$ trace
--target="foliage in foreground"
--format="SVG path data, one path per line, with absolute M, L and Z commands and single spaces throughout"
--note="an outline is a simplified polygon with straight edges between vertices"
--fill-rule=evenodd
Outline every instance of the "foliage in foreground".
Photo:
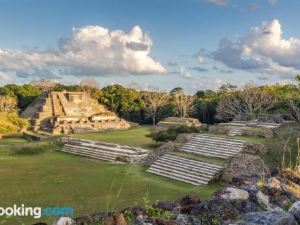
M 150 137 L 156 142 L 163 142 L 174 141 L 178 135 L 178 134 L 183 133 L 197 133 L 200 131 L 195 127 L 189 127 L 185 125 L 180 125 L 182 126 L 173 126 L 165 130 L 157 132 L 153 132 L 148 136 Z

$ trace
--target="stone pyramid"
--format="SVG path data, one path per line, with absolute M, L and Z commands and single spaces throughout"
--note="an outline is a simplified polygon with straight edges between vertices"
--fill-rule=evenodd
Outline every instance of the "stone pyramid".
M 126 121 L 118 117 L 115 113 L 110 111 L 103 105 L 99 104 L 97 100 L 92 98 L 86 92 L 49 92 L 41 95 L 30 105 L 22 112 L 21 116 L 24 118 L 29 119 L 30 123 L 35 131 L 44 131 L 55 134 L 66 134 L 73 133 L 90 132 L 111 129 L 126 129 L 130 127 L 130 124 Z

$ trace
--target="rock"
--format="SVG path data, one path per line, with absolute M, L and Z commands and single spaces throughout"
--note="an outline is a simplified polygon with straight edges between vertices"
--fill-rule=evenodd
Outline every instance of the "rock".
M 178 134 L 174 142 L 177 143 L 184 144 L 188 142 L 194 135 L 195 134 L 187 133 L 180 133 L 182 134 Z
M 231 162 L 229 166 L 224 170 L 222 177 L 223 180 L 227 182 L 232 182 L 233 177 L 261 175 L 268 176 L 269 176 L 270 172 L 268 168 L 265 165 L 262 159 L 258 156 L 247 154 L 241 153 L 236 156 Z
M 260 205 L 268 208 L 270 205 L 270 197 L 264 194 L 263 192 L 259 191 L 256 196 L 257 198 L 257 200 Z
M 247 201 L 249 198 L 249 193 L 247 191 L 240 189 L 232 187 L 227 187 L 220 196 L 222 198 L 226 200 L 233 201 Z
M 113 216 L 111 216 L 107 218 L 104 224 L 105 225 L 115 225 L 115 221 Z
M 116 215 L 115 218 L 115 224 L 118 225 L 127 225 L 127 223 L 124 217 L 124 214 L 122 213 L 120 213 Z
M 178 214 L 176 218 L 176 221 L 181 225 L 201 225 L 201 221 L 197 218 L 189 215 L 183 214 Z
M 160 218 L 157 218 L 154 220 L 155 224 L 160 225 L 179 225 L 179 222 L 175 220 L 168 220 Z
M 190 212 L 196 204 L 200 203 L 200 200 L 198 196 L 191 194 L 192 195 L 187 195 L 177 200 L 176 203 L 179 206 L 181 214 L 182 213 L 190 213 Z
M 76 223 L 71 219 L 72 218 L 67 217 L 61 217 L 55 221 L 53 225 L 71 225 Z
M 157 208 L 161 209 L 165 211 L 173 211 L 173 210 L 177 205 L 177 204 L 171 201 L 159 201 L 153 205 L 153 208 Z
M 146 209 L 142 207 L 133 207 L 131 208 L 130 209 L 130 210 L 133 216 L 137 217 L 144 216 L 146 213 Z
M 298 201 L 294 203 L 293 204 L 289 209 L 288 212 L 292 214 L 298 223 L 300 223 L 300 201 Z
M 283 189 L 281 187 L 281 183 L 277 178 L 273 177 L 269 179 L 267 185 L 268 188 L 277 189 L 275 190 L 279 190 Z
M 89 215 L 82 216 L 75 218 L 74 219 L 76 225 L 88 225 L 94 223 L 103 223 L 108 217 L 112 216 L 112 213 L 110 212 L 100 212 L 96 213 Z
M 249 143 L 247 142 L 244 147 L 244 149 L 243 147 L 244 152 L 251 154 L 258 155 L 263 155 L 267 153 L 268 152 L 268 148 L 265 144 L 261 143 Z
M 257 212 L 247 213 L 244 217 L 242 222 L 238 223 L 240 225 L 297 225 L 297 223 L 294 218 L 290 213 L 279 211 L 264 211 L 260 212 Z
M 201 218 L 201 222 L 206 225 L 216 224 L 220 224 L 220 222 L 236 220 L 239 216 L 239 212 L 233 206 L 229 201 L 219 198 L 221 199 L 213 199 L 206 201 L 204 201 L 194 206 L 190 214 L 198 218 Z

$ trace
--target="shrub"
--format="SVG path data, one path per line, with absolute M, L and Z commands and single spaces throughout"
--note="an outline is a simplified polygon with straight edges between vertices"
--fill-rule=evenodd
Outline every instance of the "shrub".
M 157 132 L 153 132 L 149 135 L 154 141 L 159 142 L 163 142 L 174 141 L 179 133 L 197 133 L 199 132 L 197 128 L 195 127 L 189 127 L 185 125 L 180 125 L 182 126 L 174 126 L 170 127 L 166 130 Z
M 2 135 L 6 135 L 22 131 L 22 130 L 28 126 L 28 121 L 21 118 L 15 113 L 0 113 L 0 138 Z

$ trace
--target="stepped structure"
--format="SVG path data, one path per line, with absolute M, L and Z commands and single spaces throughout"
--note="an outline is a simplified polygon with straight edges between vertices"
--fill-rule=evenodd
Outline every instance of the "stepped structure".
M 61 138 L 61 141 L 65 144 L 61 150 L 61 151 L 73 154 L 92 158 L 107 161 L 111 161 L 111 162 L 115 161 L 131 163 L 139 163 L 144 162 L 148 154 L 148 150 L 145 149 L 121 145 L 110 143 L 94 141 L 78 139 L 70 138 Z
M 32 126 L 35 131 L 41 130 L 55 134 L 64 134 L 96 131 L 110 129 L 126 129 L 130 127 L 130 124 L 126 121 L 120 118 L 114 113 L 108 110 L 102 105 L 99 104 L 97 100 L 93 99 L 85 92 L 48 92 L 50 93 L 45 93 L 40 96 L 26 109 L 22 112 L 21 116 L 29 120 Z
M 166 129 L 171 126 L 175 126 L 184 125 L 191 127 L 193 126 L 196 127 L 200 127 L 201 125 L 201 124 L 198 119 L 192 118 L 187 118 L 173 117 L 169 117 L 165 119 L 164 120 L 159 122 L 156 126 L 156 127 L 161 129 L 165 128 Z
M 277 128 L 281 126 L 282 125 L 278 123 L 268 122 L 261 122 L 257 120 L 252 120 L 248 121 L 234 121 L 227 123 L 223 123 L 220 125 L 228 125 L 230 126 L 230 130 L 228 133 L 229 136 L 235 136 L 242 135 L 244 129 L 251 127 L 256 128 L 270 129 L 271 130 Z
M 158 159 L 158 160 L 151 165 L 147 171 L 154 174 L 163 176 L 177 180 L 195 185 L 205 185 L 215 177 L 222 171 L 223 167 L 221 166 L 189 159 L 168 154 L 166 154 Z
M 226 159 L 230 158 L 241 152 L 245 143 L 244 141 L 231 139 L 227 138 L 222 138 L 203 135 L 194 135 L 181 149 L 181 151 L 185 152 L 190 153 L 201 155 Z
M 212 163 L 208 163 L 179 156 L 169 154 L 165 154 L 152 164 L 147 171 L 148 172 L 191 184 L 196 185 L 205 185 L 218 176 L 225 167 Z M 191 154 L 195 155 L 199 155 L 217 158 L 226 159 L 230 158 L 241 152 L 244 146 L 245 142 L 243 141 L 226 138 L 213 137 L 211 136 L 195 134 L 185 145 L 183 145 L 180 151 Z

